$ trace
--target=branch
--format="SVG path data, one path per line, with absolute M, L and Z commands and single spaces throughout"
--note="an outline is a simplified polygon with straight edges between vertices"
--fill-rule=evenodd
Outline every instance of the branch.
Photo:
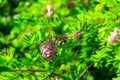
M 31 70 L 27 69 L 29 70 L 10 70 L 8 71 L 15 72 L 20 72 L 18 71 L 25 72 L 47 72 L 47 70 Z
M 12 79 L 15 80 L 24 72 L 31 72 L 32 73 L 30 76 L 30 80 L 32 80 L 32 75 L 34 75 L 35 72 L 47 72 L 47 70 L 31 70 L 27 69 L 29 70 L 8 70 L 11 72 L 21 72 L 14 78 Z
M 82 78 L 82 77 L 91 66 L 92 68 L 93 63 L 92 63 L 86 67 L 82 72 L 79 77 L 79 79 Z

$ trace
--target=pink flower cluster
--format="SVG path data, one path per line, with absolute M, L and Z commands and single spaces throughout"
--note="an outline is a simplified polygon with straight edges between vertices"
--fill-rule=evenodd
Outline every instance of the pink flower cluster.
M 120 29 L 114 28 L 114 29 L 113 33 L 112 31 L 109 37 L 108 38 L 108 42 L 113 43 L 115 43 L 117 41 L 114 39 L 118 37 L 118 34 L 120 34 Z
M 57 49 L 57 45 L 55 44 L 60 43 L 61 44 L 62 43 L 66 41 L 67 41 L 67 40 L 69 36 L 69 34 L 66 34 L 61 36 L 55 37 L 57 38 L 52 37 L 52 39 L 48 39 L 45 43 L 42 41 L 37 42 L 40 44 L 43 44 L 40 49 L 41 52 L 43 57 L 49 61 L 52 62 L 52 58 L 54 57 L 56 49 Z M 81 35 L 82 31 L 81 30 L 79 31 L 74 31 L 70 34 L 72 34 L 72 38 L 75 39 Z
M 57 47 L 56 46 L 54 42 L 55 41 L 49 40 L 51 41 L 48 41 L 44 44 L 42 46 L 40 50 L 41 50 L 42 54 L 42 56 L 51 62 Z
M 47 13 L 46 15 L 49 17 L 52 17 L 53 15 L 53 11 L 51 11 L 51 5 L 49 3 L 46 7 L 48 12 Z

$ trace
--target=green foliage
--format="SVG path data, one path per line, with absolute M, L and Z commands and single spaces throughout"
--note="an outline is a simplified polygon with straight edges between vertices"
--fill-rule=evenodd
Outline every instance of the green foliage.
M 3 80 L 60 80 L 98 80 L 120 80 L 120 39 L 120 35 L 115 43 L 111 43 L 107 41 L 108 37 L 115 27 L 120 28 L 120 0 L 73 0 L 75 1 L 67 0 L 24 0 L 0 0 L 0 79 Z M 69 35 L 68 39 L 64 42 L 57 42 L 57 49 L 53 58 L 53 62 L 50 62 L 43 57 L 40 48 L 43 44 L 47 42 L 47 40 L 53 37 L 57 38 L 58 36 L 62 36 L 66 34 Z M 55 13 L 50 17 L 46 16 L 47 12 L 46 6 L 51 3 L 51 10 Z M 72 32 L 82 30 L 82 34 L 73 40 Z M 74 5 L 70 8 L 67 8 L 67 4 L 70 4 L 72 1 Z

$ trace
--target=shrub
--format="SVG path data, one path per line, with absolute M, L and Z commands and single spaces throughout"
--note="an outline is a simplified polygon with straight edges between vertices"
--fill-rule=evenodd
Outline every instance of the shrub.
M 119 33 L 120 25 L 120 1 L 118 0 L 69 0 L 52 0 L 48 1 L 42 0 L 28 0 L 24 1 L 24 0 L 19 1 L 15 0 L 0 0 L 0 7 L 1 10 L 0 15 L 0 79 L 5 80 L 51 80 L 55 79 L 66 80 L 120 80 L 120 39 Z

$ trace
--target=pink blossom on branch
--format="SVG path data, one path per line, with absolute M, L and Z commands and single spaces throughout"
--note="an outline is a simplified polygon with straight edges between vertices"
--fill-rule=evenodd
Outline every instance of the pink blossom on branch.
M 112 31 L 109 37 L 108 38 L 108 42 L 113 43 L 117 42 L 116 41 L 115 38 L 118 38 L 118 34 L 120 34 L 120 29 L 114 28 L 114 29 L 113 33 Z
M 55 40 L 52 39 L 52 40 L 47 41 L 45 44 L 44 43 L 40 49 L 42 53 L 42 56 L 51 62 L 52 62 L 52 59 L 55 54 L 55 52 L 57 48 L 56 43 L 55 45 Z
M 71 33 L 69 33 L 68 35 L 68 33 L 61 36 L 59 36 L 55 38 L 53 37 L 52 39 L 48 39 L 44 44 L 44 41 L 39 41 L 38 44 L 42 44 L 42 45 L 40 49 L 41 52 L 43 57 L 49 61 L 52 62 L 52 58 L 54 57 L 56 49 L 57 49 L 57 44 L 55 44 L 59 42 L 62 43 L 64 42 L 68 39 L 69 35 L 70 34 L 72 34 L 72 39 L 74 40 L 81 35 L 82 31 L 81 30 L 79 31 L 74 31 Z

